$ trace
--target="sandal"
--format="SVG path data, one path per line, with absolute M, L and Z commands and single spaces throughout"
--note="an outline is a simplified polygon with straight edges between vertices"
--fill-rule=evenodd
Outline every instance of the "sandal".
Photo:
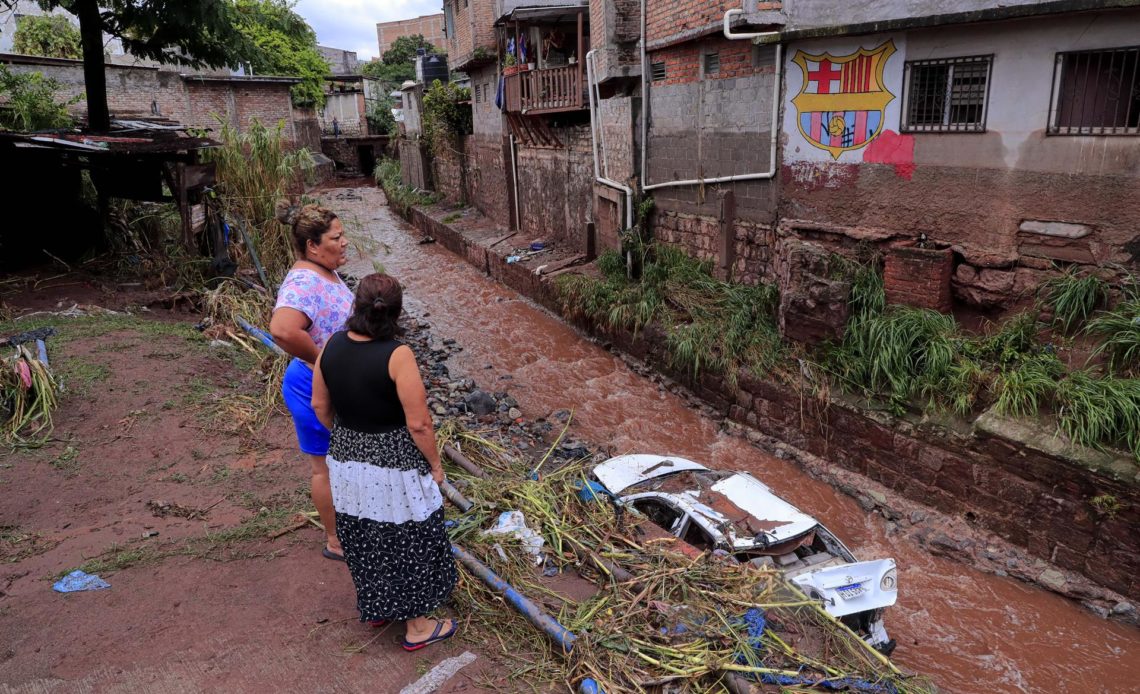
M 437 620 L 436 626 L 430 638 L 420 642 L 410 642 L 405 639 L 403 642 L 403 649 L 410 652 L 418 650 L 437 642 L 451 637 L 457 632 L 458 626 L 457 620 L 450 619 L 446 620 L 451 626 L 450 630 L 443 634 L 440 633 L 445 622 Z
M 342 562 L 346 561 L 344 555 L 334 552 L 326 547 L 322 551 L 322 556 L 328 559 Z

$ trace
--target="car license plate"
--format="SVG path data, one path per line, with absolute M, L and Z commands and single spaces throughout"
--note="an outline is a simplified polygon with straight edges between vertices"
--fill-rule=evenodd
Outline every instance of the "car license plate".
M 839 587 L 835 590 L 845 599 L 850 600 L 866 592 L 866 589 L 861 582 Z

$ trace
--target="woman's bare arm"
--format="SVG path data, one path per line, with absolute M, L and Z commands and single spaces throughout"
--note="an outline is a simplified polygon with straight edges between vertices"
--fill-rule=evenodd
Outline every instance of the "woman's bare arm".
M 404 411 L 408 428 L 417 447 L 427 460 L 431 468 L 433 478 L 438 484 L 443 481 L 444 476 L 433 428 L 431 415 L 427 405 L 425 388 L 413 352 L 406 346 L 400 346 L 393 352 L 389 365 L 389 373 L 396 384 L 398 396 Z
M 274 340 L 285 352 L 310 364 L 315 362 L 319 354 L 319 349 L 307 331 L 311 321 L 304 313 L 296 309 L 286 307 L 282 307 L 275 310 L 272 316 L 269 329 Z
M 318 419 L 327 429 L 332 430 L 335 415 L 328 389 L 323 377 L 320 366 L 320 357 L 324 354 L 322 349 L 316 360 L 313 371 L 311 404 Z

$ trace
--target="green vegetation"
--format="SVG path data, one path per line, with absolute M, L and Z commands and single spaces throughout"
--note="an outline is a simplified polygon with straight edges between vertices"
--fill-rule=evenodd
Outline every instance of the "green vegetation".
M 446 149 L 453 149 L 457 147 L 457 139 L 473 132 L 472 111 L 469 102 L 471 97 L 470 89 L 461 87 L 449 82 L 445 84 L 438 80 L 434 80 L 431 86 L 425 91 L 423 99 L 423 128 L 424 138 L 435 155 Z
M 1115 444 L 1124 446 L 1140 460 L 1140 379 L 1128 379 L 1094 375 L 1084 369 L 1073 372 L 1057 383 L 1055 395 L 1060 429 L 1075 443 L 1096 448 Z
M 1110 518 L 1115 517 L 1119 512 L 1125 508 L 1124 504 L 1118 500 L 1116 496 L 1111 494 L 1101 494 L 1089 499 L 1089 503 L 1098 514 Z
M 13 38 L 13 49 L 15 53 L 55 58 L 80 59 L 82 54 L 80 31 L 65 17 L 58 15 L 29 15 L 19 18 Z
M 254 48 L 244 60 L 251 65 L 255 74 L 301 77 L 302 82 L 290 88 L 294 105 L 320 107 L 325 103 L 324 78 L 329 72 L 329 65 L 317 49 L 316 34 L 300 15 L 293 11 L 294 2 L 287 0 L 233 0 L 237 29 Z
M 1107 298 L 1107 284 L 1096 275 L 1070 270 L 1058 277 L 1047 282 L 1042 288 L 1043 299 L 1054 310 L 1054 324 L 1067 333 L 1084 323 Z
M 442 54 L 436 47 L 429 42 L 420 34 L 397 37 L 384 52 L 381 57 L 384 64 L 389 65 L 410 65 L 414 67 L 414 63 L 418 50 L 422 48 L 428 54 Z
M 639 262 L 643 272 L 638 280 L 628 280 L 625 260 L 613 250 L 599 257 L 598 266 L 604 276 L 601 280 L 575 275 L 566 275 L 559 279 L 558 285 L 564 308 L 578 318 L 592 321 L 610 329 L 627 329 L 637 332 L 650 323 L 658 323 L 664 331 L 672 365 L 697 375 L 703 370 L 724 374 L 730 382 L 735 382 L 737 370 L 743 367 L 756 374 L 767 373 L 784 356 L 774 318 L 778 299 L 775 288 L 765 285 L 751 286 L 724 282 L 713 277 L 711 263 L 694 260 L 677 248 L 662 244 L 649 244 Z
M 68 106 L 78 102 L 81 97 L 77 97 L 65 102 L 57 102 L 57 94 L 63 86 L 53 78 L 46 78 L 39 72 L 13 72 L 8 66 L 0 65 L 0 97 L 5 99 L 5 108 L 0 110 L 0 131 L 7 130 L 29 132 L 70 128 L 75 123 L 68 111 Z
M 219 200 L 228 220 L 241 226 L 250 236 L 271 283 L 280 281 L 295 261 L 290 229 L 276 221 L 275 208 L 278 201 L 291 193 L 299 193 L 305 179 L 311 175 L 314 165 L 311 155 L 305 150 L 288 150 L 283 139 L 283 123 L 270 128 L 254 119 L 244 132 L 239 132 L 228 123 L 219 120 L 221 146 L 208 150 L 208 159 L 217 164 L 217 190 L 220 196 Z M 248 252 L 235 258 L 240 266 L 253 267 Z
M 1136 376 L 1140 375 L 1140 292 L 1133 286 L 1124 299 L 1115 308 L 1097 313 L 1086 327 L 1086 333 L 1098 338 L 1099 344 L 1094 354 L 1107 356 L 1109 369 L 1123 375 Z
M 374 177 L 376 181 L 383 189 L 390 205 L 402 215 L 406 217 L 411 206 L 433 204 L 439 200 L 435 194 L 424 193 L 402 183 L 400 163 L 392 159 L 384 159 L 376 167 L 374 171 Z

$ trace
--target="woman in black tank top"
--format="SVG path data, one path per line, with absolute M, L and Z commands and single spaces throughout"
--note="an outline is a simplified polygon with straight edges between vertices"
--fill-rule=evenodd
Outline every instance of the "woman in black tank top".
M 406 621 L 405 650 L 413 651 L 455 634 L 457 621 L 426 618 L 449 598 L 458 577 L 444 525 L 443 501 L 439 486 L 444 477 L 422 379 L 412 350 L 397 339 L 401 331 L 397 323 L 402 307 L 402 290 L 397 280 L 379 272 L 361 279 L 346 330 L 333 335 L 325 346 L 314 368 L 312 405 L 320 420 L 331 430 L 328 462 L 338 536 L 356 589 L 361 620 L 379 626 L 395 620 Z

